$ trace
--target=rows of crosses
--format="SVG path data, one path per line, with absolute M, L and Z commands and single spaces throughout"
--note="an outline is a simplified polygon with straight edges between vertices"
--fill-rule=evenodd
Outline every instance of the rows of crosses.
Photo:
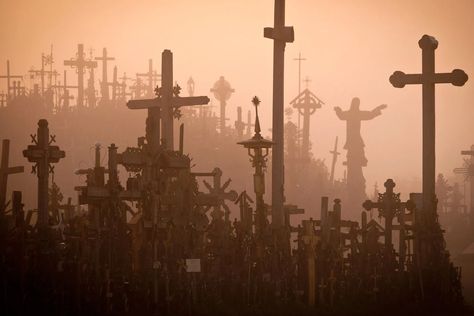
M 471 158 L 469 159 L 464 159 L 464 166 L 460 168 L 455 168 L 454 171 L 455 174 L 460 174 L 465 176 L 465 180 L 469 180 L 470 182 L 469 187 L 470 185 L 470 211 L 472 215 L 474 212 L 474 145 L 472 145 L 470 149 L 471 150 L 465 150 L 461 151 L 461 155 L 468 156 Z

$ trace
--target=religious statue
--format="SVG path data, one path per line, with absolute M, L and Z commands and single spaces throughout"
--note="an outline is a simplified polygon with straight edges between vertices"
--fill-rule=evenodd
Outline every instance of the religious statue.
M 347 202 L 350 209 L 361 204 L 366 199 L 365 186 L 365 179 L 361 168 L 367 166 L 367 160 L 364 149 L 365 146 L 360 132 L 361 126 L 361 121 L 371 120 L 380 115 L 382 110 L 386 108 L 385 103 L 379 106 L 370 111 L 363 111 L 359 110 L 360 102 L 359 98 L 356 97 L 352 99 L 350 110 L 344 111 L 339 107 L 335 107 L 334 109 L 339 119 L 347 122 L 346 133 L 346 142 L 343 148 L 347 150 Z

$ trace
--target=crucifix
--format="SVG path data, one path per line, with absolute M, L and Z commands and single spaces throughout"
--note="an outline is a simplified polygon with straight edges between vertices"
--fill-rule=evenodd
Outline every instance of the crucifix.
M 158 80 L 162 77 L 158 74 L 157 73 L 153 68 L 153 60 L 149 58 L 149 63 L 148 72 L 146 73 L 138 73 L 136 74 L 137 78 L 140 77 L 146 77 L 148 80 L 147 94 L 146 97 L 153 97 L 154 93 L 154 90 L 157 85 Z
M 174 150 L 174 138 L 173 121 L 176 110 L 183 106 L 187 106 L 207 104 L 210 100 L 207 96 L 185 97 L 179 97 L 180 90 L 179 86 L 173 87 L 173 56 L 171 50 L 164 50 L 162 54 L 162 86 L 156 90 L 157 92 L 157 97 L 153 99 L 131 100 L 127 102 L 127 107 L 131 109 L 148 109 L 148 113 L 149 119 L 153 120 L 158 127 L 160 118 L 161 117 L 162 124 L 162 131 L 164 147 L 169 150 Z
M 342 153 L 338 152 L 337 146 L 338 148 L 338 137 L 336 136 L 335 144 L 334 146 L 334 150 L 329 152 L 332 154 L 332 161 L 331 168 L 330 179 L 329 181 L 331 184 L 334 183 L 334 178 L 335 168 L 337 160 L 338 155 L 339 155 Z
M 23 151 L 23 155 L 30 162 L 36 163 L 33 167 L 33 173 L 36 173 L 38 178 L 38 229 L 45 229 L 48 225 L 48 204 L 49 174 L 54 172 L 54 167 L 51 166 L 52 163 L 58 163 L 60 159 L 65 158 L 65 152 L 57 146 L 51 144 L 55 142 L 55 136 L 49 134 L 48 121 L 42 118 L 38 123 L 37 135 L 31 135 L 33 145 L 28 145 L 27 149 Z
M 273 101 L 272 136 L 274 144 L 272 154 L 272 225 L 277 229 L 284 227 L 284 211 L 283 207 L 284 203 L 284 52 L 286 43 L 294 41 L 294 31 L 293 27 L 285 27 L 285 0 L 275 0 L 274 13 L 274 24 L 273 28 L 269 27 L 264 28 L 264 37 L 273 40 Z
M 225 124 L 226 119 L 225 110 L 227 102 L 230 98 L 232 93 L 236 92 L 231 86 L 229 82 L 225 80 L 224 76 L 220 76 L 219 80 L 215 82 L 214 86 L 209 91 L 214 93 L 214 97 L 220 102 L 220 130 L 221 134 L 225 134 L 226 127 Z
M 25 170 L 23 166 L 13 167 L 9 167 L 9 156 L 10 140 L 4 139 L 2 142 L 2 153 L 0 165 L 0 212 L 2 216 L 4 212 L 6 207 L 6 202 L 7 186 L 8 176 L 11 174 L 21 173 Z
M 116 59 L 113 57 L 109 57 L 107 53 L 107 48 L 104 47 L 103 50 L 102 57 L 95 57 L 95 60 L 100 61 L 102 61 L 102 71 L 101 92 L 101 103 L 105 102 L 106 104 L 109 100 L 109 89 L 108 76 L 108 72 L 107 65 L 108 61 L 112 61 Z
M 78 86 L 77 107 L 84 107 L 84 75 L 87 68 L 93 68 L 97 66 L 97 62 L 92 60 L 85 60 L 84 48 L 83 44 L 78 44 L 77 54 L 76 55 L 76 59 L 65 60 L 64 63 L 65 66 L 76 67 L 78 76 Z
M 11 98 L 10 92 L 12 88 L 11 87 L 11 79 L 23 79 L 23 76 L 19 75 L 11 75 L 10 72 L 10 63 L 8 59 L 6 63 L 7 67 L 7 74 L 5 75 L 0 75 L 0 79 L 7 79 L 7 88 L 6 99 L 7 105 Z
M 468 178 L 470 181 L 469 188 L 470 186 L 470 211 L 471 215 L 474 215 L 474 145 L 472 145 L 470 150 L 465 150 L 461 151 L 461 155 L 471 156 L 469 160 L 465 159 L 465 163 L 463 168 L 458 168 L 454 169 L 454 173 L 458 174 L 462 174 L 465 175 L 467 181 Z
M 435 85 L 439 83 L 450 83 L 456 86 L 463 86 L 468 79 L 467 74 L 462 70 L 456 69 L 449 73 L 435 73 L 435 50 L 438 46 L 438 42 L 433 36 L 423 35 L 418 43 L 422 51 L 422 74 L 406 74 L 400 71 L 394 72 L 390 77 L 390 83 L 397 88 L 402 88 L 408 84 L 422 84 L 422 106 L 423 116 L 422 120 L 423 136 L 423 158 L 422 163 L 423 171 L 422 175 L 423 197 L 423 211 L 431 217 L 430 221 L 434 221 L 436 216 L 435 195 L 435 160 L 436 155 L 435 144 Z
M 309 89 L 305 89 L 294 99 L 290 103 L 293 107 L 293 108 L 297 109 L 299 114 L 303 116 L 303 130 L 302 151 L 301 156 L 304 161 L 309 161 L 310 157 L 310 143 L 309 139 L 310 123 L 310 117 L 317 109 L 321 108 L 324 102 L 314 95 Z

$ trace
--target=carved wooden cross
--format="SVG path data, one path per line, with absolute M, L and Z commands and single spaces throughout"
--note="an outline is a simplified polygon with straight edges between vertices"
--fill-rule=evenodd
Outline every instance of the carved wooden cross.
M 423 187 L 423 211 L 430 215 L 433 221 L 436 210 L 434 204 L 435 200 L 435 158 L 436 154 L 435 147 L 435 84 L 442 83 L 450 83 L 456 86 L 463 86 L 468 79 L 467 73 L 459 69 L 455 69 L 450 73 L 435 73 L 435 50 L 438 46 L 438 41 L 432 36 L 425 35 L 417 42 L 422 50 L 422 74 L 406 74 L 400 71 L 394 72 L 390 77 L 390 81 L 393 86 L 397 88 L 402 88 L 407 84 L 422 84 L 423 119 L 423 173 L 422 177 Z
M 127 107 L 131 109 L 149 109 L 149 119 L 150 117 L 150 111 L 157 110 L 160 112 L 154 118 L 159 127 L 159 121 L 160 115 L 162 122 L 162 131 L 164 142 L 164 147 L 170 150 L 174 150 L 174 139 L 173 122 L 175 110 L 182 106 L 187 106 L 207 104 L 210 100 L 207 96 L 187 97 L 180 97 L 179 94 L 180 90 L 179 86 L 173 87 L 173 58 L 171 50 L 164 50 L 162 54 L 162 87 L 156 90 L 158 95 L 155 99 L 133 100 L 127 102 Z
M 23 79 L 23 76 L 19 75 L 11 75 L 10 72 L 10 63 L 8 59 L 7 61 L 7 74 L 5 75 L 0 75 L 0 79 L 7 79 L 7 103 L 9 102 L 11 98 L 10 94 L 11 86 L 11 79 L 16 79 L 14 78 Z
M 9 148 L 10 142 L 8 139 L 4 139 L 2 143 L 2 153 L 0 165 L 0 212 L 3 216 L 6 206 L 6 200 L 7 188 L 8 176 L 11 174 L 21 173 L 25 170 L 23 166 L 9 167 Z
M 59 162 L 59 160 L 65 157 L 65 152 L 59 149 L 59 147 L 50 145 L 55 142 L 55 136 L 49 134 L 48 121 L 42 118 L 38 123 L 38 128 L 36 136 L 31 135 L 32 139 L 33 145 L 29 145 L 26 150 L 23 151 L 23 155 L 30 162 L 36 163 L 33 167 L 33 172 L 37 174 L 38 180 L 38 228 L 46 228 L 48 224 L 48 190 L 49 174 L 54 172 L 54 168 L 49 164 Z
M 385 230 L 384 228 L 385 236 L 384 234 L 385 242 L 384 249 L 385 253 L 384 258 L 384 264 L 387 270 L 390 268 L 391 260 L 393 259 L 392 252 L 393 246 L 392 241 L 393 221 L 394 217 L 398 215 L 402 212 L 404 212 L 405 204 L 400 201 L 400 193 L 396 194 L 393 190 L 395 186 L 395 182 L 391 179 L 387 179 L 384 185 L 386 189 L 385 193 L 379 194 L 378 201 L 374 202 L 367 200 L 363 203 L 363 207 L 368 211 L 373 208 L 377 208 L 381 216 L 385 217 Z
M 101 102 L 108 101 L 109 101 L 109 91 L 108 74 L 108 70 L 107 65 L 108 61 L 112 61 L 116 59 L 113 57 L 109 57 L 107 53 L 107 48 L 103 48 L 103 50 L 102 57 L 95 57 L 95 60 L 100 61 L 102 61 L 102 72 L 101 93 L 101 98 L 102 98 Z
M 222 172 L 220 168 L 215 168 L 212 173 L 213 173 L 213 185 L 209 184 L 207 181 L 203 180 L 204 184 L 209 191 L 209 193 L 217 198 L 217 204 L 214 208 L 211 214 L 212 218 L 221 218 L 224 214 L 225 222 L 229 221 L 230 209 L 225 203 L 226 200 L 234 201 L 238 196 L 236 191 L 232 190 L 226 191 L 231 181 L 230 177 L 224 184 L 221 184 Z M 224 208 L 224 213 L 220 208 Z
M 63 65 L 67 66 L 76 67 L 78 76 L 78 88 L 77 107 L 84 107 L 84 75 L 86 68 L 92 68 L 97 67 L 97 62 L 92 60 L 85 60 L 84 48 L 83 44 L 78 44 L 78 47 L 76 59 L 65 60 Z

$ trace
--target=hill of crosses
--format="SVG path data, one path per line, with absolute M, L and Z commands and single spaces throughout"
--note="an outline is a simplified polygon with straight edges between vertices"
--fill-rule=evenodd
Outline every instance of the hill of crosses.
M 474 93 L 468 74 L 474 72 L 473 2 L 463 0 L 450 7 L 442 0 L 382 4 L 376 0 L 329 2 L 282 0 L 248 1 L 113 1 L 70 3 L 46 0 L 44 5 L 18 2 L 0 4 L 1 32 L 0 79 L 0 315 L 469 315 L 474 304 L 474 144 L 472 124 Z

